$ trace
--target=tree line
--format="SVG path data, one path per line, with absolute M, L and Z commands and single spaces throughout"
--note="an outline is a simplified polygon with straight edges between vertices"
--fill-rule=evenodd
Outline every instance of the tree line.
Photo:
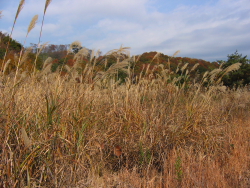
M 146 65 L 149 65 L 148 70 L 153 72 L 153 74 L 157 74 L 157 65 L 162 64 L 168 66 L 172 70 L 176 70 L 180 64 L 188 64 L 188 68 L 191 69 L 196 64 L 198 64 L 197 71 L 195 72 L 190 72 L 190 79 L 196 78 L 198 74 L 203 75 L 206 71 L 210 71 L 217 68 L 221 68 L 224 69 L 235 63 L 241 63 L 241 66 L 239 70 L 231 72 L 223 77 L 223 84 L 229 87 L 234 87 L 245 86 L 250 83 L 250 61 L 245 54 L 245 56 L 241 54 L 236 50 L 234 53 L 228 55 L 226 61 L 219 60 L 215 62 L 211 62 L 200 59 L 191 58 L 185 57 L 174 57 L 163 54 L 159 54 L 156 59 L 152 60 L 158 52 L 146 52 L 140 55 L 140 57 L 136 65 L 132 65 L 134 70 L 134 76 L 138 75 L 142 72 Z M 64 65 L 68 65 L 71 68 L 74 64 L 74 55 L 78 53 L 83 47 L 76 46 L 71 46 L 68 44 L 62 45 L 48 44 L 50 45 L 43 46 L 43 48 L 37 59 L 36 69 L 41 70 L 43 66 L 44 61 L 49 57 L 53 59 L 51 70 L 52 72 L 56 70 Z M 11 63 L 11 67 L 10 65 L 7 72 L 8 73 L 15 69 L 15 64 L 17 61 L 17 55 L 21 50 L 23 48 L 22 44 L 11 38 L 10 38 L 8 34 L 2 33 L 0 30 L 0 63 L 2 67 L 4 57 L 6 50 L 7 43 L 10 41 L 9 50 L 8 54 L 6 54 L 6 59 L 10 59 Z M 31 71 L 34 64 L 33 64 L 36 57 L 36 54 L 40 47 L 35 44 L 31 43 L 29 48 L 31 48 L 29 55 L 26 61 L 23 65 L 22 70 Z M 105 71 L 113 64 L 116 63 L 116 58 L 111 56 L 106 56 L 106 62 L 105 66 L 101 63 L 97 65 L 97 69 Z M 123 80 L 127 77 L 124 73 L 120 72 L 118 77 Z M 100 51 L 97 58 L 101 60 L 103 57 Z M 175 71 L 175 76 L 180 76 L 181 72 Z M 92 53 L 92 50 L 86 48 L 89 55 Z M 82 59 L 83 63 L 87 63 L 88 59 Z M 136 56 L 137 59 L 139 56 Z

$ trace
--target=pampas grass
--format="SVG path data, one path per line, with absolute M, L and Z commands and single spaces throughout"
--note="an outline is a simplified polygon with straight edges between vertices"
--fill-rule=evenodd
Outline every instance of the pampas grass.
M 25 1 L 26 0 L 20 0 L 20 1 L 16 14 L 14 23 L 16 21 L 20 13 L 23 8 Z
M 130 50 L 129 52 L 130 47 L 124 47 L 121 45 L 122 46 L 118 49 L 111 50 L 105 54 L 108 56 L 109 55 L 115 56 L 118 60 L 118 62 L 120 58 L 123 58 L 130 57 Z
M 231 65 L 225 69 L 223 76 L 229 73 L 230 72 L 238 70 L 242 64 L 240 63 L 235 63 Z
M 75 41 L 71 43 L 69 48 L 68 53 L 71 53 L 72 49 L 75 48 L 79 48 L 79 50 L 82 46 L 81 42 L 79 41 Z
M 49 5 L 52 1 L 53 0 L 46 0 L 44 11 L 44 15 L 45 14 L 47 9 Z
M 233 71 L 235 71 L 239 69 L 241 65 L 241 63 L 237 63 L 233 64 L 229 66 L 223 70 L 223 73 L 219 78 L 216 83 L 219 84 L 224 76 Z
M 43 64 L 43 69 L 44 69 L 50 64 L 52 64 L 50 63 L 54 60 L 50 57 L 48 57 Z
M 152 63 L 156 58 L 158 61 L 158 57 L 159 57 L 161 53 L 159 52 L 158 51 L 151 61 Z
M 175 85 L 181 77 L 171 80 L 168 77 L 171 72 L 162 65 L 158 65 L 165 72 L 151 80 L 142 75 L 137 84 L 131 84 L 128 79 L 124 84 L 119 85 L 115 77 L 117 70 L 127 70 L 131 57 L 114 64 L 105 72 L 96 72 L 94 82 L 90 85 L 103 84 L 108 87 L 96 87 L 92 89 L 84 78 L 91 73 L 93 67 L 90 62 L 82 75 L 80 83 L 69 81 L 57 73 L 49 73 L 52 58 L 47 58 L 40 76 L 30 77 L 19 83 L 14 96 L 13 103 L 11 103 L 8 86 L 12 86 L 13 78 L 5 79 L 4 88 L 1 88 L 1 111 L 0 118 L 4 115 L 11 118 L 5 123 L 8 128 L 1 128 L 6 132 L 0 141 L 9 145 L 4 147 L 1 156 L 4 160 L 3 165 L 8 166 L 10 159 L 10 151 L 14 151 L 13 165 L 3 169 L 3 174 L 8 174 L 7 179 L 11 186 L 17 182 L 18 187 L 25 187 L 28 181 L 27 174 L 28 170 L 30 183 L 35 186 L 52 187 L 57 183 L 58 187 L 62 186 L 71 187 L 82 186 L 95 187 L 94 185 L 112 187 L 114 180 L 121 185 L 152 187 L 194 187 L 209 187 L 212 179 L 219 188 L 222 183 L 228 187 L 246 187 L 247 181 L 239 181 L 236 177 L 247 177 L 249 143 L 245 141 L 249 134 L 249 109 L 250 100 L 249 93 L 242 90 L 228 92 L 225 87 L 218 85 L 208 86 L 207 90 L 197 89 L 202 87 L 202 83 L 196 83 L 197 87 L 192 87 L 184 92 L 184 88 Z M 123 176 L 125 172 L 132 178 L 130 182 L 123 183 Z M 217 75 L 216 71 L 204 74 L 204 80 L 212 75 Z M 76 79 L 75 71 L 68 67 L 68 71 Z M 102 178 L 104 184 L 91 181 Z M 218 75 L 230 69 L 219 71 Z M 2 184 L 7 185 L 5 179 Z M 12 125 L 13 121 L 18 125 Z
M 18 62 L 16 68 L 16 72 L 14 82 L 14 86 L 16 83 L 17 74 L 19 73 L 19 69 L 22 64 L 27 60 L 28 55 L 32 50 L 31 46 L 30 48 L 27 49 L 25 54 L 23 55 L 24 48 L 22 48 L 19 54 L 19 57 Z M 32 19 L 28 27 L 27 32 L 23 45 L 27 44 L 26 43 L 26 42 L 28 35 L 33 28 L 34 28 L 38 18 L 38 15 L 35 15 Z
M 30 48 L 26 49 L 21 59 L 19 67 L 20 66 L 24 65 L 22 64 L 25 63 L 27 61 L 28 57 L 28 55 L 32 52 L 33 48 L 32 47 L 28 47 Z
M 190 72 L 197 70 L 195 69 L 201 64 L 198 63 L 196 63 L 192 68 Z
M 53 0 L 46 0 L 45 4 L 43 17 L 42 21 L 42 25 L 41 26 L 39 38 L 38 43 L 38 48 L 40 45 L 40 43 L 42 35 L 42 31 L 45 17 L 46 12 L 49 5 L 52 1 Z M 34 64 L 34 74 L 35 72 L 37 60 L 39 54 L 39 50 L 37 48 L 37 52 Z
M 175 187 L 249 187 L 249 151 L 250 145 L 248 141 L 250 132 L 249 125 L 250 98 L 248 88 L 240 88 L 234 91 L 222 86 L 221 80 L 223 76 L 239 68 L 240 64 L 233 65 L 223 70 L 222 67 L 205 73 L 199 82 L 188 83 L 189 74 L 197 68 L 198 63 L 188 70 L 188 62 L 175 70 L 170 70 L 170 57 L 167 64 L 160 64 L 151 68 L 151 63 L 144 65 L 135 83 L 132 83 L 132 78 L 135 74 L 134 70 L 135 64 L 139 62 L 140 57 L 130 57 L 129 47 L 122 47 L 112 50 L 98 60 L 99 52 L 92 50 L 91 54 L 77 41 L 71 44 L 68 54 L 77 46 L 80 50 L 74 56 L 75 63 L 73 67 L 63 64 L 62 68 L 67 71 L 64 77 L 59 70 L 51 74 L 52 58 L 47 58 L 43 64 L 43 68 L 37 75 L 35 66 L 33 76 L 21 69 L 31 49 L 28 49 L 16 59 L 17 68 L 15 76 L 5 75 L 12 60 L 7 61 L 4 65 L 3 74 L 0 78 L 2 83 L 0 95 L 0 129 L 1 135 L 0 140 L 2 144 L 0 158 L 1 162 L 0 169 L 1 176 L 0 187 Z M 117 75 L 120 70 L 129 75 L 122 85 Z M 33 17 L 28 29 L 27 36 L 34 27 L 37 17 Z M 40 45 L 40 37 L 36 57 L 36 59 L 47 44 Z M 116 57 L 116 62 L 107 68 L 109 56 Z M 45 2 L 44 15 L 51 1 Z M 97 67 L 103 63 L 106 71 L 102 71 Z M 21 1 L 18 10 L 19 14 L 25 1 Z M 173 76 L 181 70 L 179 78 Z M 158 52 L 151 62 L 160 56 Z M 16 79 L 17 75 L 22 77 L 27 79 Z
M 183 73 L 185 69 L 186 69 L 189 64 L 190 63 L 187 63 L 183 65 L 181 69 L 182 74 Z
M 31 30 L 35 27 L 36 24 L 38 19 L 38 15 L 35 15 L 32 19 L 30 23 L 27 31 L 27 35 L 29 34 Z M 28 36 L 26 36 L 26 37 L 27 37 Z
M 172 57 L 173 57 L 177 56 L 180 52 L 180 50 L 179 50 L 175 52 Z
M 18 17 L 20 13 L 23 8 L 25 1 L 26 0 L 20 0 L 20 1 L 16 14 L 13 24 L 9 38 L 9 41 L 8 41 L 5 53 L 3 60 L 3 62 L 1 70 L 3 70 L 3 65 L 4 67 L 6 57 L 8 52 L 10 42 L 14 28 Z
M 7 70 L 9 65 L 11 62 L 10 58 L 5 64 L 4 66 L 3 73 L 4 74 L 5 74 Z

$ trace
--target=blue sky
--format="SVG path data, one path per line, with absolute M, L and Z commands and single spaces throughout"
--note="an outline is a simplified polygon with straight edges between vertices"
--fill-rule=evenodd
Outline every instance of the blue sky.
M 127 47 L 131 47 L 131 54 L 136 55 L 144 52 L 155 51 L 161 52 L 168 55 L 172 55 L 177 50 L 181 51 L 178 56 L 202 59 L 210 61 L 221 60 L 226 60 L 228 54 L 232 54 L 236 50 L 250 58 L 250 0 L 143 0 L 57 0 L 53 0 L 47 10 L 42 36 L 41 43 L 48 42 L 51 44 L 69 44 L 77 40 L 81 42 L 83 46 L 92 49 L 100 50 L 104 53 L 110 50 L 119 48 L 122 45 Z M 37 14 L 39 15 L 38 23 L 29 35 L 26 46 L 32 43 L 38 43 L 38 39 L 41 25 L 44 6 L 46 0 L 26 0 L 24 7 L 20 14 L 12 37 L 23 44 L 29 23 L 33 16 Z M 15 14 L 20 0 L 0 0 L 0 9 L 3 15 L 0 21 L 0 31 L 10 33 Z

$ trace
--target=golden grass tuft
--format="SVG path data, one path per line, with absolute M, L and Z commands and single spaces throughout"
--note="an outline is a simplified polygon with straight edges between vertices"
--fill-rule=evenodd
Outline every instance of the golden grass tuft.
M 230 72 L 235 71 L 239 69 L 241 65 L 241 63 L 237 63 L 233 64 L 225 69 L 225 71 L 224 75 Z
M 10 58 L 5 64 L 3 70 L 3 74 L 5 74 L 7 70 L 9 65 L 11 62 Z
M 201 64 L 198 63 L 196 63 L 192 68 L 190 72 L 197 70 L 195 69 Z
M 1 144 L 0 167 L 0 187 L 153 187 L 250 187 L 250 165 L 249 150 L 250 120 L 249 116 L 250 104 L 250 94 L 248 88 L 240 88 L 233 90 L 229 90 L 221 84 L 221 80 L 224 75 L 239 68 L 241 64 L 236 64 L 224 69 L 220 68 L 204 74 L 199 82 L 189 83 L 189 73 L 197 68 L 197 64 L 189 71 L 187 63 L 181 67 L 177 66 L 176 73 L 181 70 L 181 76 L 173 78 L 174 71 L 170 70 L 170 62 L 168 58 L 168 69 L 161 63 L 150 70 L 150 63 L 144 66 L 134 85 L 131 80 L 131 75 L 134 75 L 134 68 L 130 65 L 139 61 L 140 56 L 131 58 L 129 48 L 122 46 L 118 49 L 109 51 L 98 64 L 104 64 L 106 72 L 97 69 L 97 58 L 99 54 L 93 50 L 91 55 L 83 48 L 73 57 L 76 62 L 73 67 L 63 64 L 60 71 L 51 73 L 52 59 L 48 58 L 44 63 L 41 71 L 36 71 L 36 60 L 34 64 L 33 76 L 18 68 L 25 62 L 30 49 L 26 50 L 22 57 L 22 50 L 17 59 L 16 73 L 5 74 L 11 64 L 10 59 L 5 63 L 3 72 L 0 76 L 1 85 L 0 90 L 0 140 Z M 122 84 L 118 76 L 120 70 L 129 75 Z M 107 56 L 112 56 L 116 58 L 116 62 L 109 67 Z M 46 44 L 40 46 L 41 28 L 36 59 L 42 50 Z M 77 41 L 70 45 L 70 53 L 73 47 L 82 47 L 81 42 Z M 24 4 L 21 0 L 18 9 L 14 24 Z M 28 34 L 32 29 L 37 19 L 35 16 L 28 30 Z M 46 0 L 43 18 L 49 5 L 52 0 Z M 62 76 L 63 67 L 67 71 L 66 75 Z M 161 53 L 157 53 L 153 60 L 157 59 Z M 23 76 L 27 79 L 16 79 Z M 160 72 L 155 73 L 160 66 Z
M 35 186 L 52 187 L 56 185 L 65 186 L 109 187 L 117 183 L 122 187 L 162 187 L 247 187 L 249 175 L 249 162 L 248 153 L 250 145 L 247 141 L 250 133 L 249 122 L 250 97 L 249 92 L 243 88 L 235 91 L 229 91 L 221 86 L 212 87 L 206 91 L 191 88 L 185 91 L 180 87 L 175 86 L 170 80 L 164 81 L 164 76 L 160 79 L 152 81 L 142 77 L 137 84 L 126 83 L 113 87 L 116 83 L 111 73 L 116 71 L 109 71 L 100 73 L 100 77 L 107 76 L 101 81 L 106 81 L 106 88 L 96 87 L 92 89 L 87 82 L 73 83 L 55 73 L 51 74 L 44 74 L 40 77 L 31 77 L 20 82 L 16 88 L 13 103 L 9 94 L 9 89 L 13 84 L 14 78 L 4 76 L 4 88 L 1 88 L 1 109 L 0 117 L 10 117 L 5 120 L 5 126 L 0 129 L 6 133 L 0 139 L 4 144 L 1 157 L 4 167 L 1 172 L 7 177 L 2 184 L 7 186 L 7 182 L 12 186 L 16 182 L 19 187 L 27 186 L 27 170 L 30 177 L 29 181 Z M 113 70 L 127 66 L 127 61 L 113 65 Z M 48 59 L 44 70 L 48 68 L 51 64 Z M 13 165 L 8 167 L 8 161 L 12 161 Z M 12 122 L 18 122 L 18 126 L 13 126 Z M 10 159 L 12 150 L 15 157 Z M 17 136 L 20 129 L 20 138 Z
M 189 63 L 184 64 L 181 68 L 181 72 L 185 72 L 184 71 L 187 67 Z
M 16 21 L 21 11 L 22 10 L 25 3 L 25 0 L 20 0 L 20 2 L 16 13 L 15 20 Z
M 36 24 L 38 19 L 38 15 L 35 15 L 32 19 L 30 23 L 27 31 L 27 36 L 29 34 L 31 30 L 35 27 Z
M 54 60 L 50 57 L 48 57 L 45 61 L 43 65 L 43 69 L 44 69 L 50 64 L 52 64 L 50 63 Z
M 53 0 L 46 0 L 44 11 L 44 15 L 49 5 L 52 1 Z
M 29 54 L 31 53 L 33 48 L 31 47 L 30 47 L 27 49 L 26 50 L 23 55 L 20 62 L 20 66 L 22 66 L 22 64 L 26 62 Z
M 180 50 L 179 50 L 175 52 L 172 57 L 173 57 L 177 56 L 180 52 Z

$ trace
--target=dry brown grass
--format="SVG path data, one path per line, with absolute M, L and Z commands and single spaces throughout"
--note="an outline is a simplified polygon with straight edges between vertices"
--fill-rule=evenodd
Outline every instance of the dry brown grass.
M 1 125 L 1 170 L 2 186 L 7 186 L 21 187 L 25 186 L 62 187 L 185 187 L 248 187 L 250 175 L 249 151 L 250 147 L 249 138 L 250 129 L 249 118 L 250 99 L 248 90 L 242 89 L 219 93 L 213 87 L 207 92 L 198 92 L 191 89 L 187 93 L 170 84 L 159 87 L 159 82 L 151 84 L 145 80 L 129 87 L 122 85 L 115 88 L 111 86 L 107 89 L 92 88 L 87 84 L 79 84 L 70 82 L 59 76 L 52 74 L 38 80 L 32 77 L 23 81 L 19 82 L 13 100 L 9 94 L 13 85 L 13 78 L 5 77 L 4 86 L 1 90 L 1 110 L 0 115 L 2 124 Z
M 170 76 L 178 70 L 170 70 L 170 60 L 166 69 L 163 64 L 156 65 L 162 69 L 157 76 L 153 77 L 148 65 L 146 65 L 134 84 L 132 84 L 133 67 L 127 68 L 131 62 L 135 65 L 139 58 L 130 58 L 128 48 L 122 46 L 118 49 L 112 50 L 106 55 L 113 55 L 118 60 L 105 72 L 95 71 L 97 53 L 93 51 L 86 64 L 82 64 L 81 57 L 87 53 L 83 50 L 75 56 L 77 63 L 74 67 L 65 66 L 51 74 L 51 59 L 47 59 L 41 71 L 37 71 L 35 61 L 33 74 L 18 69 L 23 63 L 27 54 L 20 54 L 15 73 L 5 74 L 0 74 L 0 155 L 0 187 L 119 187 L 123 188 L 152 187 L 162 188 L 169 187 L 250 187 L 250 144 L 249 140 L 250 130 L 250 93 L 245 87 L 234 91 L 225 89 L 220 82 L 223 75 L 238 68 L 240 64 L 234 65 L 224 70 L 220 69 L 204 74 L 201 82 L 192 84 L 188 83 L 188 73 L 187 64 L 178 68 L 182 73 L 177 79 Z M 128 77 L 123 85 L 118 83 L 117 76 L 118 69 L 127 73 Z M 21 10 L 25 1 L 21 0 L 12 29 Z M 47 0 L 45 4 L 43 20 L 47 9 L 52 0 Z M 61 76 L 62 68 L 68 71 L 65 76 Z M 29 32 L 33 27 L 36 21 L 36 16 L 33 20 Z M 107 58 L 98 63 L 104 63 L 106 68 Z M 6 71 L 9 62 L 2 65 Z M 37 52 L 37 57 L 46 43 Z M 42 26 L 38 44 L 40 45 Z M 196 65 L 190 71 L 195 71 Z

